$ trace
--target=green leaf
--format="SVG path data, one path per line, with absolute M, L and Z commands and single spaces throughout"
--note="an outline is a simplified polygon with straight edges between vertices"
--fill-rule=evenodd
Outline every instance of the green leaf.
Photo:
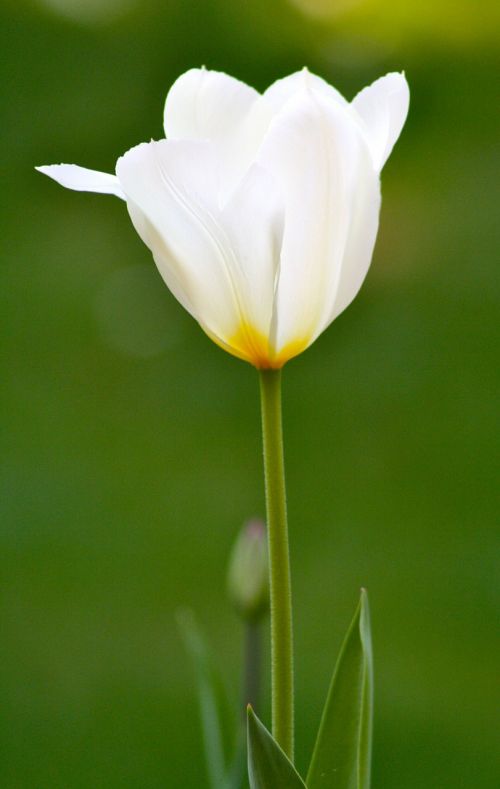
M 248 765 L 250 789 L 306 789 L 303 781 L 288 758 L 249 706 L 248 711 L 248 725 L 247 730 L 248 740 Z
M 373 671 L 368 599 L 366 591 L 362 590 L 359 605 L 342 647 L 330 687 L 317 738 L 307 778 L 308 789 L 369 789 L 370 783 L 373 693 Z
M 229 749 L 227 731 L 230 725 L 228 719 L 228 706 L 224 686 L 211 658 L 203 636 L 191 611 L 182 609 L 176 616 L 186 649 L 192 660 L 195 670 L 205 753 L 209 782 L 212 789 L 228 789 L 236 784 L 229 774 L 227 753 Z M 235 729 L 235 721 L 231 727 Z
M 226 783 L 222 789 L 242 789 L 243 786 L 247 788 L 246 773 L 247 751 L 244 725 L 240 726 L 232 760 L 228 767 Z

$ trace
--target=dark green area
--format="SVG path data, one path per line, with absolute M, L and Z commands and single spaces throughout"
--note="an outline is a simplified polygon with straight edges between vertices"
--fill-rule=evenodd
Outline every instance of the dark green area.
M 206 787 L 193 678 L 174 620 L 178 607 L 195 608 L 238 698 L 241 629 L 224 597 L 225 564 L 231 544 L 244 518 L 264 512 L 256 371 L 218 350 L 169 295 L 118 199 L 68 192 L 33 171 L 34 165 L 64 161 L 112 171 L 116 157 L 137 142 L 160 136 L 163 101 L 169 85 L 185 68 L 201 64 L 226 70 L 260 88 L 306 63 L 349 95 L 388 70 L 405 68 L 413 92 L 409 122 L 384 172 L 382 224 L 372 269 L 358 299 L 312 347 L 284 369 L 284 409 L 296 629 L 298 767 L 305 772 L 335 659 L 362 585 L 370 592 L 376 673 L 374 789 L 495 789 L 499 785 L 495 685 L 498 674 L 498 541 L 494 530 L 498 507 L 495 479 L 498 289 L 498 198 L 498 58 L 490 43 L 428 45 L 422 39 L 374 48 L 341 26 L 313 23 L 283 2 L 147 1 L 105 25 L 80 24 L 22 0 L 3 3 L 0 11 L 2 199 L 3 424 L 1 517 L 0 782 L 2 789 L 200 789 Z M 258 714 L 269 724 L 268 703 Z

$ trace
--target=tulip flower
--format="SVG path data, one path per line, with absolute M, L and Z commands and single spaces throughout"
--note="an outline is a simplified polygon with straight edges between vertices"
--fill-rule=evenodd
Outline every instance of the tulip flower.
M 262 94 L 224 73 L 192 68 L 176 81 L 167 95 L 164 118 L 166 139 L 137 145 L 117 160 L 115 176 L 67 164 L 37 168 L 69 189 L 112 194 L 126 201 L 134 227 L 149 249 L 166 284 L 212 340 L 227 351 L 261 369 L 278 369 L 310 345 L 355 297 L 368 271 L 377 233 L 380 202 L 380 172 L 402 128 L 408 111 L 409 91 L 404 75 L 390 72 L 359 93 L 350 104 L 335 88 L 305 69 L 276 82 Z
M 305 69 L 275 83 L 262 94 L 221 72 L 192 69 L 180 77 L 171 88 L 165 104 L 165 139 L 137 145 L 118 159 L 114 176 L 67 164 L 37 168 L 70 189 L 112 194 L 124 200 L 135 228 L 149 249 L 167 286 L 213 341 L 233 355 L 251 363 L 260 371 L 269 568 L 269 591 L 271 622 L 272 736 L 262 727 L 250 725 L 250 775 L 264 775 L 261 759 L 271 757 L 270 775 L 289 775 L 292 786 L 302 785 L 292 765 L 294 747 L 292 607 L 281 410 L 281 367 L 309 346 L 354 299 L 368 271 L 377 234 L 380 203 L 380 173 L 402 129 L 408 111 L 409 91 L 404 75 L 391 72 L 363 90 L 349 103 L 337 90 Z M 362 601 L 340 666 L 347 664 L 346 677 L 357 677 L 350 696 L 344 692 L 347 680 L 340 679 L 340 707 L 335 682 L 330 692 L 308 783 L 339 769 L 337 755 L 330 757 L 330 728 L 337 720 L 354 722 L 339 741 L 346 754 L 345 775 L 363 774 L 362 787 L 368 787 L 371 732 L 371 655 L 366 604 Z

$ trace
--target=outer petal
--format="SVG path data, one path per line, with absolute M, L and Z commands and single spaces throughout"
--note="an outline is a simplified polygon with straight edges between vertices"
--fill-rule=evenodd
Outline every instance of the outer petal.
M 360 117 L 365 129 L 375 165 L 380 171 L 388 158 L 405 122 L 409 106 L 409 88 L 403 73 L 390 73 L 380 78 L 357 94 L 352 103 L 353 107 Z
M 313 341 L 333 317 L 339 288 L 350 294 L 355 286 L 346 284 L 354 280 L 358 288 L 368 267 L 373 245 L 373 217 L 378 215 L 378 186 L 378 175 L 374 169 L 362 134 L 350 111 L 315 91 L 303 89 L 285 105 L 284 110 L 274 119 L 258 157 L 281 184 L 287 199 L 284 237 L 275 305 L 274 330 L 277 352 L 283 356 L 293 356 Z M 346 250 L 355 249 L 350 239 L 354 221 L 357 232 L 363 231 L 368 211 L 369 237 L 367 244 L 360 244 L 362 262 L 358 261 L 354 251 L 348 255 L 350 260 L 356 258 L 356 273 L 351 276 L 344 266 Z
M 34 168 L 40 172 L 47 175 L 65 187 L 73 190 L 112 194 L 122 199 L 126 199 L 119 182 L 118 178 L 114 175 L 81 167 L 73 164 L 59 164 L 61 165 L 42 166 Z
M 234 256 L 238 263 L 238 286 L 243 314 L 240 335 L 237 343 L 256 366 L 265 367 L 271 365 L 274 351 L 270 338 L 276 284 L 279 267 L 284 225 L 284 198 L 275 181 L 267 171 L 257 163 L 253 163 L 228 203 L 221 212 L 220 221 L 230 241 Z
M 257 364 L 266 351 L 255 338 L 268 335 L 279 249 L 281 218 L 278 195 L 268 175 L 260 168 L 254 166 L 224 209 L 219 206 L 218 162 L 215 147 L 207 142 L 163 141 L 135 147 L 117 162 L 117 172 L 126 194 L 132 219 L 139 234 L 152 251 L 161 274 L 174 294 L 199 322 L 210 336 L 233 353 Z
M 366 151 L 359 164 L 357 185 L 352 185 L 351 190 L 350 217 L 336 290 L 332 289 L 325 310 L 320 330 L 323 331 L 354 299 L 361 287 L 369 269 L 376 240 L 378 228 L 381 198 L 379 176 L 373 170 L 373 166 Z

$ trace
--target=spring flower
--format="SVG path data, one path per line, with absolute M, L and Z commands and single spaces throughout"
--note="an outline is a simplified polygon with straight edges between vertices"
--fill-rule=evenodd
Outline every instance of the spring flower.
M 220 72 L 193 69 L 180 76 L 167 95 L 164 118 L 166 139 L 138 145 L 118 159 L 115 176 L 65 164 L 37 168 L 69 189 L 112 194 L 124 200 L 135 228 L 150 251 L 167 286 L 213 340 L 230 353 L 262 369 L 277 368 L 309 346 L 355 297 L 369 268 L 377 232 L 380 203 L 380 172 L 404 124 L 410 98 L 404 75 L 392 72 L 363 90 L 349 103 L 337 90 L 305 69 L 273 83 L 262 95 L 240 81 Z

